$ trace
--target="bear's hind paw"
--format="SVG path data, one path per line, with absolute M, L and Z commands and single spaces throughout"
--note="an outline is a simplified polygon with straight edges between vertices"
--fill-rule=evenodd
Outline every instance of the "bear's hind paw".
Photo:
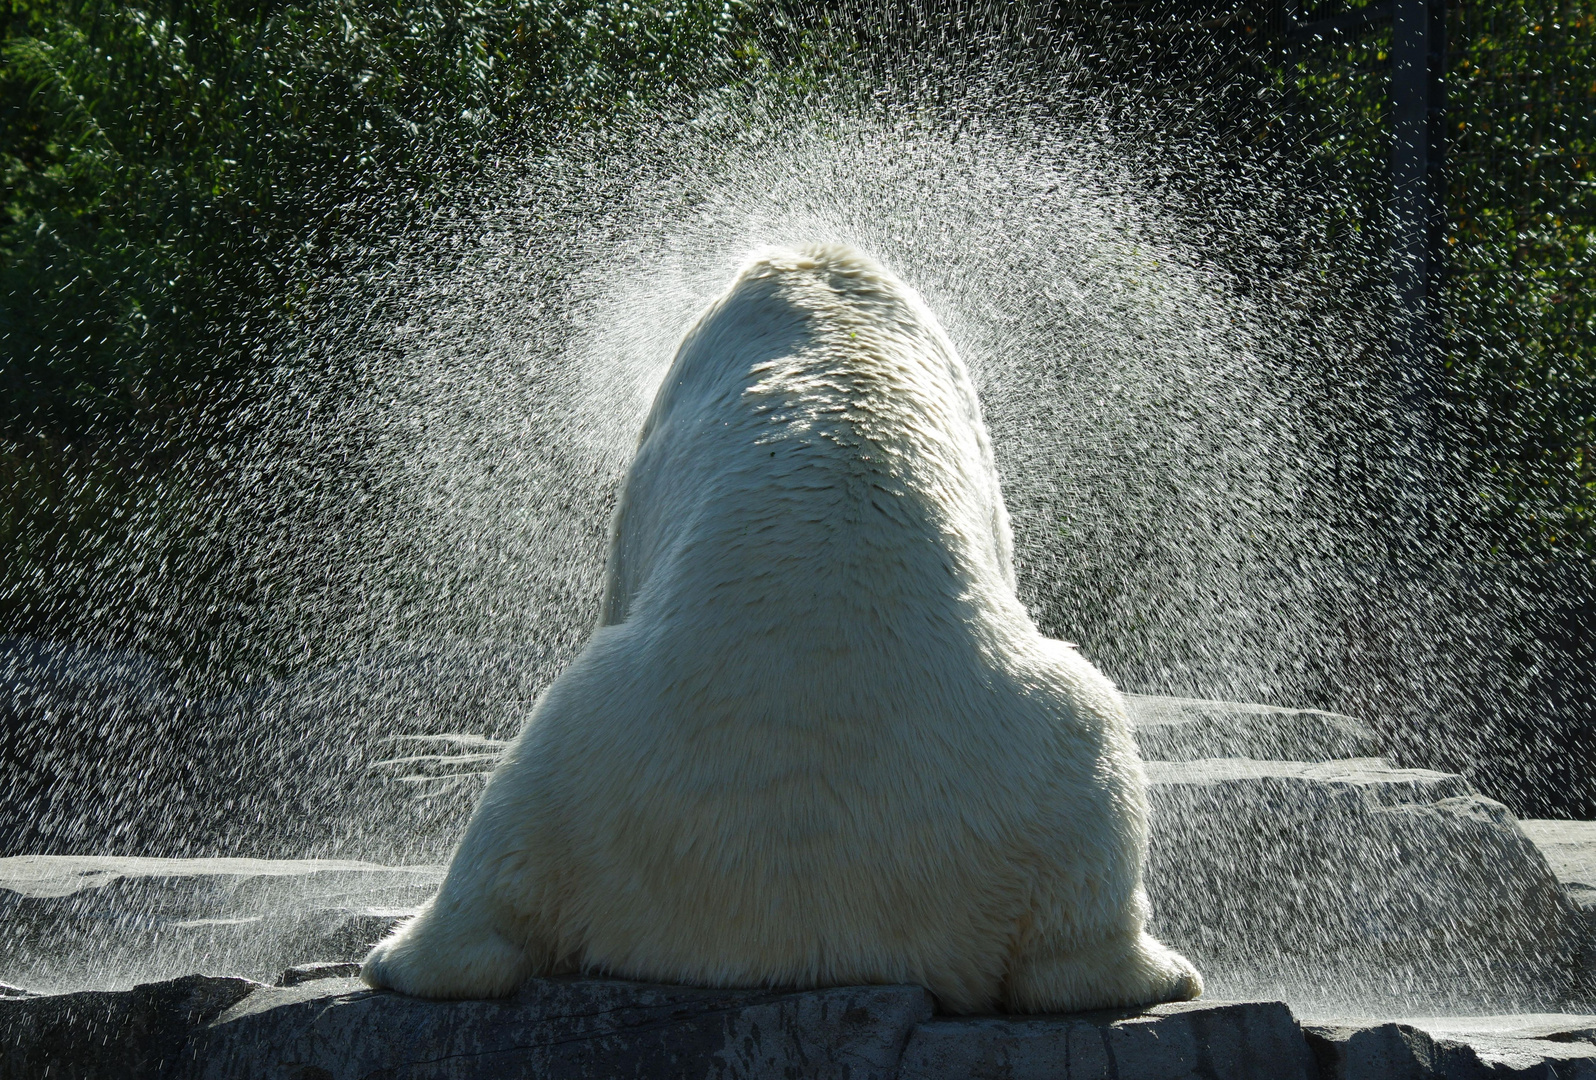
M 478 926 L 468 933 L 457 916 L 447 920 L 435 919 L 431 906 L 372 949 L 361 966 L 360 979 L 373 988 L 394 990 L 412 996 L 437 999 L 491 998 L 510 996 L 535 970 L 525 950 L 490 928 Z
M 1159 944 L 1158 948 L 1165 954 L 1157 968 L 1164 984 L 1152 1000 L 1144 1003 L 1148 1005 L 1193 1000 L 1199 998 L 1204 991 L 1203 979 L 1195 967 L 1184 956 Z
M 1128 938 L 1118 938 L 1062 956 L 1024 958 L 1011 970 L 1006 993 L 1008 1010 L 1025 1013 L 1078 1011 L 1105 1008 L 1135 1008 L 1195 999 L 1203 993 L 1203 979 L 1189 960 L 1144 932 Z

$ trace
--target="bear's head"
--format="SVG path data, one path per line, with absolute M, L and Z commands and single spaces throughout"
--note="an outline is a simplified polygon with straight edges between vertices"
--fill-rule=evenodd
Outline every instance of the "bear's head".
M 871 258 L 843 244 L 758 251 L 684 336 L 647 417 L 614 519 L 602 624 L 622 622 L 655 592 L 702 604 L 736 589 L 739 603 L 779 602 L 790 613 L 800 591 L 823 599 L 858 589 L 864 579 L 952 593 L 997 592 L 1014 605 L 1011 536 L 989 440 L 970 375 L 934 315 L 913 289 Z

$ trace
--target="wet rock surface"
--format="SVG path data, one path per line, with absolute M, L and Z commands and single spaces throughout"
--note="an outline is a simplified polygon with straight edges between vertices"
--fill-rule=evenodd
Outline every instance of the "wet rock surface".
M 345 961 L 358 959 L 400 919 L 410 914 L 433 893 L 442 877 L 442 867 L 391 867 L 345 860 L 176 859 L 71 856 L 23 856 L 0 860 L 0 979 L 33 990 L 114 989 L 200 970 L 267 981 L 306 957 Z
M 932 1016 L 931 998 L 916 987 L 852 987 L 796 993 L 711 990 L 589 979 L 533 979 L 516 997 L 495 1001 L 430 1002 L 368 989 L 352 979 L 323 979 L 288 988 L 264 987 L 241 980 L 193 978 L 116 992 L 94 992 L 0 1003 L 0 1079 L 52 1076 L 138 1080 L 426 1078 L 553 1077 L 891 1077 L 914 1028 Z
M 1155 818 L 1147 872 L 1157 934 L 1187 950 L 1215 987 L 1230 996 L 1280 995 L 1323 1011 L 1345 1011 L 1349 999 L 1401 1013 L 1420 1009 L 1543 1008 L 1561 1001 L 1574 990 L 1579 915 L 1541 854 L 1504 806 L 1471 792 L 1462 777 L 1425 770 L 1393 768 L 1377 758 L 1317 763 L 1222 760 L 1148 763 Z
M 188 1044 L 194 1033 L 257 988 L 246 979 L 193 976 L 141 986 L 129 991 L 89 991 L 0 1001 L 0 1077 L 10 1080 L 58 1077 L 82 1080 L 179 1076 L 186 1062 Z
M 1520 823 L 1524 832 L 1544 853 L 1552 870 L 1578 902 L 1587 907 L 1596 907 L 1596 822 L 1560 820 L 1525 820 Z
M 1373 729 L 1353 717 L 1323 711 L 1149 695 L 1125 695 L 1141 754 L 1148 760 L 1177 761 L 1211 758 L 1243 758 L 1312 762 L 1380 755 L 1384 751 Z
M 917 1027 L 908 1041 L 898 1075 L 901 1080 L 961 1080 L 973 1077 L 1013 1080 L 1046 1077 L 1089 1078 L 1220 1078 L 1240 1080 L 1307 1080 L 1315 1076 L 1315 1064 L 1303 1034 L 1289 1009 L 1280 1002 L 1187 1002 L 1137 1011 L 1090 1013 L 1058 1017 L 997 1017 L 937 1019 Z
M 285 970 L 272 985 L 279 987 L 292 987 L 308 982 L 331 978 L 350 979 L 358 977 L 361 964 L 355 961 L 322 961 L 295 965 Z
M 240 979 L 193 976 L 129 989 L 0 1001 L 0 1080 L 49 1076 L 107 1080 L 467 1080 L 510 1077 L 543 1078 L 680 1077 L 944 1080 L 1472 1080 L 1485 1077 L 1596 1078 L 1596 1017 L 1567 1015 L 1390 1020 L 1354 1019 L 1303 1024 L 1280 1002 L 1191 1002 L 1136 1010 L 1033 1017 L 943 1017 L 923 989 L 905 986 L 846 987 L 802 992 L 714 990 L 573 977 L 531 980 L 516 996 L 504 1000 L 431 1002 L 368 989 L 354 979 L 321 978 L 290 987 L 268 987 Z
M 1463 776 L 1395 767 L 1378 757 L 1323 758 L 1334 750 L 1366 749 L 1370 736 L 1356 721 L 1329 713 L 1165 698 L 1132 698 L 1138 731 L 1177 731 L 1146 743 L 1147 761 L 1155 816 L 1147 875 L 1156 932 L 1200 963 L 1212 993 L 1231 998 L 1281 997 L 1325 1015 L 1376 1008 L 1393 1015 L 1440 1009 L 1558 1008 L 1578 988 L 1593 955 L 1580 897 L 1596 896 L 1595 874 L 1561 881 L 1505 808 L 1474 793 Z M 35 857 L 0 859 L 0 980 L 33 990 L 111 989 L 200 970 L 269 981 L 302 960 L 351 961 L 430 895 L 442 874 L 437 866 L 400 867 L 336 860 L 171 860 Z M 435 740 L 401 756 L 413 772 L 418 758 L 444 778 L 492 764 L 481 739 L 466 747 Z M 1302 760 L 1192 754 L 1260 748 L 1299 754 Z M 1585 842 L 1565 827 L 1565 854 Z
M 1350 1019 L 1305 1024 L 1303 1028 L 1321 1076 L 1341 1080 L 1478 1080 L 1516 1078 L 1527 1080 L 1596 1080 L 1596 1017 L 1570 1014 L 1416 1018 L 1398 1020 Z
M 1524 832 L 1544 855 L 1577 912 L 1577 938 L 1575 948 L 1575 967 L 1582 989 L 1589 994 L 1596 994 L 1596 822 L 1557 820 L 1527 820 L 1520 823 Z
M 1596 985 L 1596 825 L 1562 822 L 1556 851 L 1542 841 L 1548 829 L 1518 823 L 1504 805 L 1479 795 L 1462 775 L 1390 765 L 1373 732 L 1358 720 L 1332 713 L 1236 703 L 1130 696 L 1127 700 L 1147 767 L 1154 813 L 1147 875 L 1156 933 L 1187 951 L 1219 992 L 1232 997 L 1281 996 L 1319 1012 L 1345 1011 L 1352 1003 L 1398 1013 L 1426 1009 L 1553 1008 Z

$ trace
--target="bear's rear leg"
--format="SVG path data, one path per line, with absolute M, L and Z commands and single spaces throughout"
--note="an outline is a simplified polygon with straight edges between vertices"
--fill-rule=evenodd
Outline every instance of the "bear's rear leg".
M 1022 1013 L 1065 1012 L 1104 1008 L 1141 1007 L 1165 1002 L 1191 1000 L 1201 995 L 1203 987 L 1201 976 L 1189 961 L 1144 932 L 1132 931 L 1069 952 L 1047 949 L 1014 957 L 1006 984 L 1005 1006 L 1008 1011 Z
M 413 919 L 376 946 L 362 964 L 360 978 L 372 987 L 391 989 L 419 997 L 441 999 L 508 997 L 541 966 L 535 963 L 525 949 L 488 924 L 480 905 L 444 901 L 440 894 Z

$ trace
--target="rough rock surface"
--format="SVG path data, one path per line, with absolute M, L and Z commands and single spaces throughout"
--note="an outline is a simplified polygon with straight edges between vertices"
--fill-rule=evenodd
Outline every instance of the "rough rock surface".
M 1144 1010 L 1037 1017 L 938 1018 L 925 991 L 907 986 L 848 987 L 802 992 L 709 990 L 576 977 L 532 980 L 512 999 L 432 1003 L 366 988 L 353 979 L 326 978 L 280 989 L 235 979 L 192 976 L 118 992 L 91 992 L 0 1001 L 0 1080 L 49 1077 L 95 1080 L 486 1080 L 490 1078 L 777 1078 L 939 1080 L 1469 1080 L 1487 1077 L 1596 1078 L 1596 1017 L 1571 1015 L 1392 1021 L 1344 1020 L 1302 1026 L 1280 1002 L 1189 1002 Z
M 1596 822 L 1557 820 L 1524 820 L 1519 826 L 1544 855 L 1578 913 L 1578 937 L 1575 963 L 1579 978 L 1586 992 L 1596 994 Z
M 298 990 L 259 989 L 193 1034 L 186 1076 L 216 1080 L 305 1074 L 337 1080 L 379 1076 L 470 1078 L 524 1075 L 553 1077 L 784 1076 L 796 1068 L 809 1077 L 891 1076 L 909 1032 L 933 1013 L 930 997 L 917 987 L 854 987 L 799 993 L 706 990 L 591 979 L 538 979 L 505 1001 L 429 1002 L 367 989 L 355 981 L 314 983 Z
M 1475 794 L 1462 777 L 1386 764 L 1367 730 L 1349 718 L 1311 711 L 1161 698 L 1131 699 L 1151 781 L 1155 814 L 1149 876 L 1157 932 L 1203 965 L 1212 996 L 1284 998 L 1315 1016 L 1563 1008 L 1582 962 L 1596 974 L 1596 824 L 1514 821 L 1505 808 Z M 368 1000 L 342 981 L 369 944 L 434 891 L 442 868 L 324 860 L 182 860 L 29 857 L 0 860 L 0 1009 L 28 1005 L 30 1045 L 66 1046 L 65 1031 L 85 1026 L 149 1059 L 167 1053 L 174 1029 L 193 1047 L 194 1033 L 238 1004 L 236 1034 L 295 1015 L 293 1001 L 322 1001 L 331 1017 L 354 1016 L 345 1003 Z M 1198 1013 L 1113 1018 L 932 1020 L 917 1028 L 903 1062 L 928 1076 L 967 1067 L 979 1075 L 1096 1075 L 1092 1047 L 1135 1046 L 1152 1029 L 1158 1046 L 1215 1045 L 1224 1013 L 1206 1005 Z M 1360 1061 L 1399 1060 L 1403 1076 L 1517 1075 L 1520 1060 L 1554 1071 L 1522 1075 L 1586 1075 L 1588 1043 L 1559 1018 L 1545 1031 L 1448 1027 L 1440 1021 L 1325 1021 L 1308 1034 L 1326 1075 L 1373 1076 Z M 446 780 L 492 764 L 489 740 L 417 735 L 391 765 Z M 121 995 L 30 997 L 32 991 L 116 989 L 196 971 L 279 983 L 273 991 L 236 979 L 182 980 Z M 2 1075 L 41 1075 L 33 1058 Z M 1246 1022 L 1279 1033 L 1256 1008 Z M 324 1080 L 323 1072 L 277 1073 Z M 409 1069 L 393 1075 L 453 1075 Z M 390 1016 L 369 1003 L 361 1015 Z
M 0 979 L 32 990 L 111 989 L 199 970 L 267 981 L 305 957 L 356 960 L 400 918 L 413 912 L 437 888 L 442 867 L 391 868 L 369 863 L 333 860 L 182 859 L 56 856 L 21 856 L 0 860 Z
M 1572 976 L 1580 917 L 1539 853 L 1500 805 L 1472 794 L 1461 776 L 1392 768 L 1377 758 L 1313 763 L 1213 759 L 1149 763 L 1155 818 L 1148 877 L 1157 932 L 1201 963 L 1213 994 L 1232 998 L 1282 997 L 1325 1014 L 1378 1008 L 1400 1014 L 1445 1007 L 1544 1008 L 1556 1003 Z M 431 894 L 442 874 L 439 867 L 393 868 L 355 862 L 22 857 L 0 861 L 0 980 L 33 990 L 112 989 L 198 970 L 270 981 L 305 958 L 350 962 Z
M 1181 761 L 1210 758 L 1245 758 L 1312 762 L 1380 755 L 1383 749 L 1374 731 L 1353 717 L 1323 711 L 1159 696 L 1125 695 L 1142 757 L 1150 761 Z
M 1519 823 L 1524 832 L 1544 853 L 1552 870 L 1577 899 L 1588 906 L 1596 906 L 1596 822 L 1557 820 L 1525 820 Z
M 1596 1080 L 1596 1017 L 1573 1014 L 1522 1014 L 1503 1016 L 1333 1020 L 1304 1025 L 1304 1031 L 1316 1057 L 1321 1076 L 1338 1080 L 1555 1080 Z
M 1325 1012 L 1361 1006 L 1403 1012 L 1441 1008 L 1542 1007 L 1560 1002 L 1570 988 L 1578 916 L 1537 848 L 1526 838 L 1504 806 L 1471 792 L 1463 777 L 1423 770 L 1393 768 L 1377 758 L 1313 763 L 1223 759 L 1148 763 L 1155 814 L 1148 875 L 1157 934 L 1185 950 L 1226 996 L 1278 995 Z
M 249 980 L 195 975 L 169 981 L 144 985 L 129 991 L 91 991 L 0 1001 L 0 1079 L 13 1080 L 59 1077 L 69 1080 L 109 1080 L 179 1076 L 185 1062 L 187 1044 L 197 1030 L 257 989 Z
M 909 1039 L 898 1075 L 901 1080 L 965 1080 L 976 1077 L 1006 1080 L 1053 1078 L 1072 1080 L 1221 1078 L 1225 1080 L 1308 1080 L 1316 1074 L 1313 1057 L 1290 1010 L 1280 1002 L 1229 1003 L 1200 1001 L 1158 1006 L 1144 1011 L 1036 1018 L 1010 1017 L 939 1019 L 919 1025 Z
M 354 961 L 322 961 L 295 965 L 284 970 L 273 985 L 277 987 L 293 987 L 307 982 L 332 978 L 345 979 L 358 978 L 361 963 Z
M 891 1077 L 913 1029 L 933 1014 L 930 997 L 918 987 L 851 987 L 800 993 L 707 990 L 592 979 L 534 979 L 515 997 L 499 1001 L 430 1002 L 367 989 L 354 980 L 328 978 L 285 989 L 197 976 L 118 992 L 89 992 L 0 1003 L 0 1080 L 53 1076 L 115 1080 L 351 1080 L 380 1077 L 449 1080 L 508 1077 Z

